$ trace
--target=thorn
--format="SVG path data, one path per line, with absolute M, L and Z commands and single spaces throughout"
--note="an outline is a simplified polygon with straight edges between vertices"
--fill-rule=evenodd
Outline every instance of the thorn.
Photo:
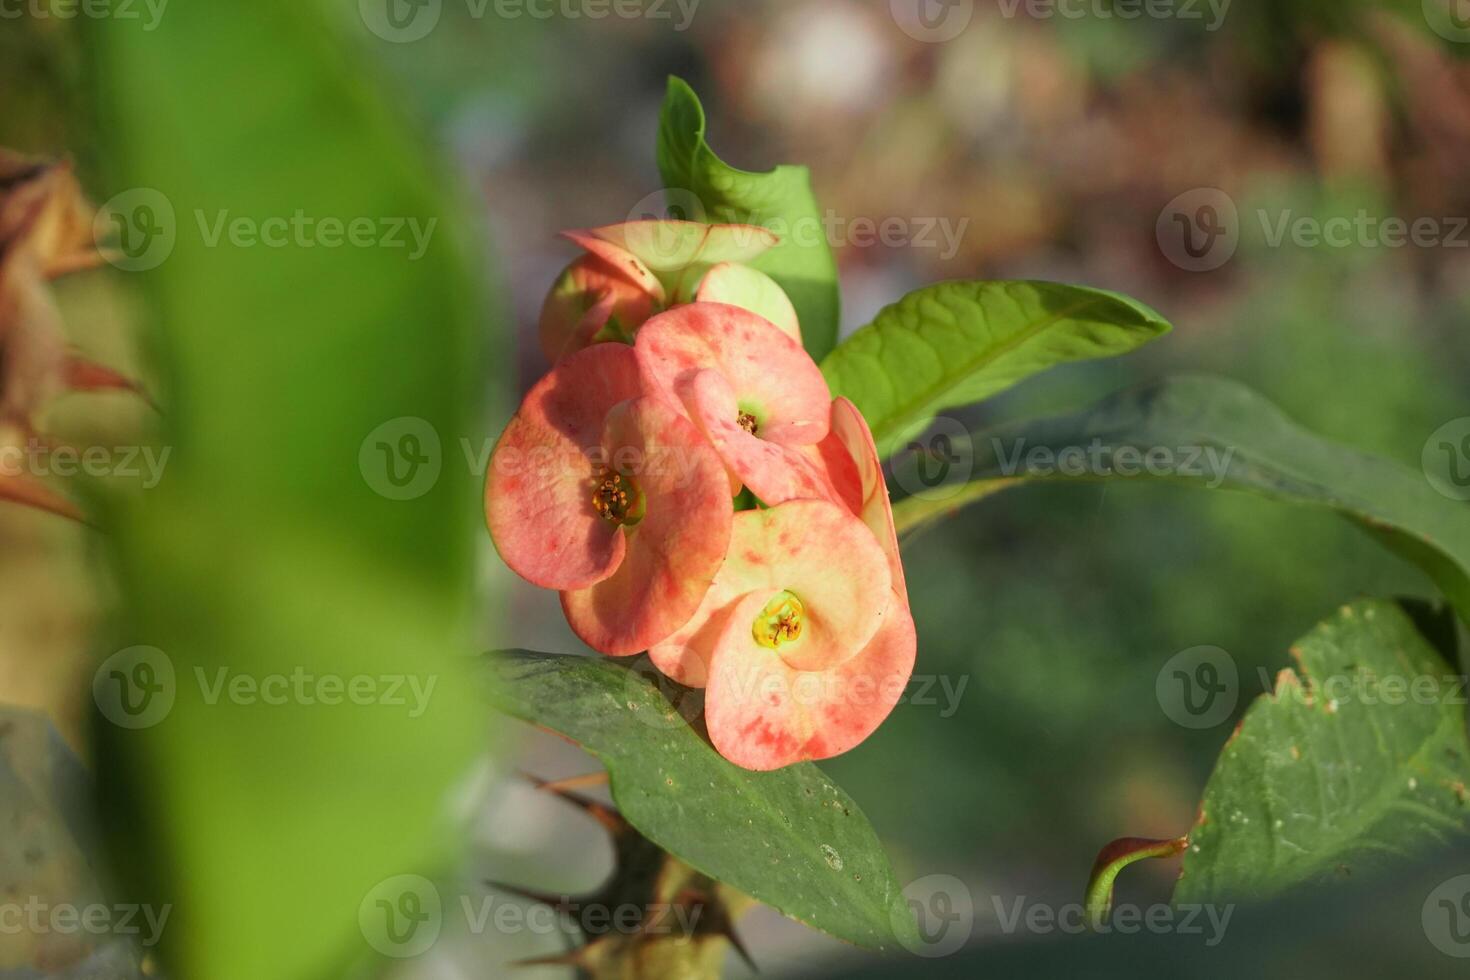
M 759 973 L 759 969 L 752 956 L 736 931 L 734 921 L 727 906 L 718 896 L 698 889 L 684 889 L 677 897 L 678 902 L 685 905 L 697 905 L 709 913 L 708 931 L 727 940 L 752 972 Z
M 546 905 L 558 911 L 570 911 L 572 904 L 570 896 L 563 895 L 557 896 L 535 891 L 496 881 L 486 879 L 483 883 L 488 887 L 508 893 L 537 903 Z
M 719 934 L 728 940 L 742 960 L 753 973 L 760 973 L 759 969 L 750 953 L 738 935 L 732 923 L 727 923 L 727 927 Z
M 34 508 L 82 523 L 88 523 L 82 511 L 72 502 L 41 483 L 26 475 L 6 476 L 0 473 L 0 500 Z
M 73 273 L 94 269 L 122 257 L 122 252 L 115 250 L 92 249 L 72 253 L 55 258 L 46 267 L 45 274 L 48 279 L 57 279 Z
M 561 788 L 554 782 L 548 781 L 529 773 L 521 772 L 520 775 L 533 783 L 538 789 L 550 792 L 584 811 L 612 834 L 622 834 L 630 829 L 630 825 L 612 808 L 602 803 Z
M 573 790 L 595 786 L 600 786 L 608 784 L 608 774 L 605 769 L 582 775 L 544 782 L 538 788 L 549 792 L 558 793 L 568 790 Z
M 64 380 L 70 390 L 80 392 L 117 390 L 132 392 L 143 398 L 150 407 L 157 411 L 157 406 L 138 382 L 111 368 L 75 354 L 67 354 L 64 366 Z
M 541 966 L 567 966 L 581 969 L 585 967 L 584 956 L 581 947 L 565 953 L 542 957 L 538 957 L 514 961 L 506 965 L 515 968 L 521 968 Z

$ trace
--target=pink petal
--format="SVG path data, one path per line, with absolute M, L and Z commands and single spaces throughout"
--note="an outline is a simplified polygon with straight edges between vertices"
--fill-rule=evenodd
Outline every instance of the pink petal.
M 856 484 L 846 484 L 842 469 L 829 466 L 829 473 L 842 494 L 851 501 L 853 488 L 860 503 L 853 509 L 874 533 L 887 554 L 895 586 L 907 602 L 907 589 L 893 516 L 892 507 L 877 448 L 870 429 L 859 409 L 848 399 L 840 397 L 833 401 L 830 434 L 823 444 L 825 454 L 834 441 L 842 446 L 855 465 Z
M 730 542 L 733 508 L 724 466 L 693 425 L 659 397 L 645 397 L 618 407 L 609 415 L 602 448 L 618 471 L 633 478 L 643 495 L 646 509 L 641 521 L 621 529 L 627 543 L 624 561 L 611 576 L 589 587 L 562 592 L 563 609 L 574 632 L 593 648 L 611 655 L 632 655 L 663 641 L 693 617 L 721 565 Z
M 796 499 L 821 499 L 842 502 L 827 471 L 827 463 L 815 446 L 781 444 L 752 435 L 738 424 L 739 408 L 734 394 L 725 378 L 714 370 L 698 372 L 686 389 L 686 405 L 735 478 L 749 488 L 764 504 L 773 505 Z
M 539 320 L 538 331 L 543 350 L 550 361 L 590 345 L 597 334 L 614 318 L 620 330 L 629 336 L 662 306 L 662 287 L 654 276 L 631 256 L 623 256 L 618 263 L 596 255 L 586 255 L 576 260 L 563 271 L 544 301 Z
M 496 445 L 487 478 L 486 505 L 488 527 L 499 554 L 513 571 L 540 587 L 560 589 L 582 588 L 609 577 L 623 560 L 625 546 L 620 528 L 598 516 L 591 502 L 604 422 L 612 407 L 643 393 L 633 349 L 623 344 L 602 344 L 566 356 L 532 388 Z
M 881 629 L 856 656 L 831 669 L 817 672 L 796 671 L 777 653 L 752 641 L 748 624 L 761 611 L 767 596 L 757 592 L 741 598 L 730 611 L 711 669 L 705 705 L 706 720 L 712 744 L 726 759 L 747 769 L 765 771 L 808 760 L 820 760 L 844 753 L 862 742 L 886 718 L 902 694 L 913 669 L 916 651 L 916 636 L 911 615 L 897 593 L 890 598 L 891 615 L 886 617 Z
M 821 372 L 799 343 L 761 317 L 738 307 L 717 303 L 697 303 L 673 308 L 646 321 L 635 343 L 644 368 L 654 383 L 682 402 L 687 400 L 689 388 L 700 371 L 715 370 L 727 381 L 740 410 L 753 414 L 759 422 L 759 438 L 790 444 L 815 444 L 827 435 L 831 396 Z
M 782 647 L 779 655 L 795 668 L 811 670 L 833 666 L 857 654 L 878 630 L 890 608 L 891 579 L 883 551 L 864 524 L 836 504 L 818 500 L 796 500 L 767 509 L 735 513 L 728 554 L 693 617 L 649 652 L 656 665 L 689 686 L 702 686 L 718 645 L 730 636 L 722 620 L 737 600 L 751 592 L 767 600 L 785 590 L 797 596 L 805 607 L 802 639 Z M 742 626 L 744 639 L 754 643 L 749 617 Z
M 701 222 L 669 220 L 639 220 L 589 229 L 564 232 L 566 236 L 590 251 L 597 252 L 607 245 L 633 255 L 655 272 L 671 272 L 696 264 L 711 265 L 722 262 L 746 263 L 778 244 L 780 237 L 760 226 L 737 224 L 708 224 Z

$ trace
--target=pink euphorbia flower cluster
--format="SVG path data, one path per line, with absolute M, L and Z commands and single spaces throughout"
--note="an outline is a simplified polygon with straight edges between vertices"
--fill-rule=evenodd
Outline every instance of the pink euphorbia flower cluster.
M 853 403 L 832 397 L 820 371 L 801 345 L 795 317 L 776 323 L 791 304 L 769 300 L 774 284 L 740 263 L 775 242 L 765 230 L 678 222 L 636 222 L 571 235 L 589 251 L 562 275 L 547 303 L 541 332 L 554 366 L 529 392 L 492 454 L 486 492 L 488 525 L 499 554 L 513 570 L 536 585 L 558 590 L 570 627 L 592 648 L 615 657 L 646 652 L 660 670 L 683 685 L 706 689 L 705 720 L 714 748 L 735 764 L 759 771 L 840 754 L 865 739 L 892 710 L 912 672 L 916 640 L 886 487 L 871 432 Z M 731 302 L 755 296 L 759 312 Z

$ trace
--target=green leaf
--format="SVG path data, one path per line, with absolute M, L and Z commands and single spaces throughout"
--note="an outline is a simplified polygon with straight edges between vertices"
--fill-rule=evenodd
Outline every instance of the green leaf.
M 749 772 L 726 761 L 689 724 L 698 695 L 659 678 L 676 695 L 677 707 L 650 677 L 654 670 L 634 670 L 608 659 L 513 651 L 491 655 L 496 704 L 507 713 L 553 730 L 577 742 L 607 766 L 613 797 L 624 816 L 644 835 L 689 865 L 812 927 L 861 946 L 882 949 L 917 940 L 915 924 L 875 832 L 856 803 L 812 764 L 799 764 L 768 773 Z
M 946 408 L 978 402 L 1056 364 L 1126 354 L 1172 328 L 1153 310 L 1118 294 L 1071 285 L 1034 281 L 952 281 L 923 287 L 880 311 L 873 322 L 854 333 L 821 363 L 833 394 L 849 397 L 862 411 L 884 456 L 890 455 Z
M 96 750 L 110 850 L 129 898 L 174 907 L 161 950 L 167 975 L 237 980 L 309 980 L 342 975 L 343 961 L 366 950 L 358 908 L 375 884 L 395 875 L 434 871 L 449 857 L 443 800 L 484 744 L 484 709 L 467 680 L 474 549 L 481 539 L 478 476 L 457 461 L 461 436 L 476 445 L 482 318 L 453 217 L 463 210 L 402 120 L 389 111 L 319 4 L 281 0 L 223 1 L 170 11 L 165 28 L 151 34 L 114 20 L 89 22 L 106 140 L 107 183 L 91 188 L 100 201 L 128 188 L 148 189 L 149 210 L 116 212 L 139 235 L 168 224 L 176 243 L 152 270 L 113 274 L 144 293 L 162 371 L 163 444 L 172 450 L 162 484 L 109 508 L 107 546 L 120 596 L 114 649 L 145 644 L 170 678 L 150 727 L 123 728 L 100 694 Z M 317 222 L 366 220 L 373 245 L 333 236 Z M 418 256 L 407 222 L 434 229 Z M 276 243 L 231 234 L 239 220 Z M 112 669 L 103 670 L 98 692 L 114 691 Z M 395 485 L 386 467 L 414 478 Z
M 1273 693 L 1258 698 L 1225 748 L 1207 786 L 1174 897 L 1177 904 L 1269 897 L 1299 885 L 1342 879 L 1420 855 L 1470 833 L 1470 805 L 1465 798 L 1470 771 L 1462 677 L 1455 674 L 1453 648 L 1438 650 L 1409 609 L 1388 600 L 1365 599 L 1344 607 L 1292 648 L 1297 670 L 1281 672 Z M 1453 620 L 1431 624 L 1436 638 L 1453 637 Z
M 1035 481 L 1161 479 L 1188 486 L 1248 492 L 1279 501 L 1332 509 L 1356 523 L 1404 558 L 1421 566 L 1470 624 L 1470 509 L 1437 494 L 1420 474 L 1393 462 L 1327 441 L 1299 427 L 1262 396 L 1238 382 L 1203 376 L 1182 376 L 1112 396 L 1077 413 L 1044 419 L 1019 421 L 971 433 L 967 443 L 952 445 L 951 474 L 968 475 L 966 485 L 940 483 L 930 488 L 924 471 L 937 472 L 920 454 L 909 453 L 894 461 L 895 483 L 920 491 L 894 507 L 900 531 L 911 532 L 999 489 Z M 1151 468 L 1139 462 L 1153 449 L 1166 464 Z
M 656 157 L 665 187 L 693 194 L 705 210 L 705 220 L 716 223 L 745 223 L 763 225 L 781 237 L 781 243 L 752 262 L 753 267 L 771 276 L 787 294 L 798 313 L 804 344 L 811 355 L 819 361 L 831 350 L 836 340 L 839 320 L 837 269 L 827 238 L 823 217 L 812 191 L 807 167 L 786 165 L 761 173 L 739 170 L 721 161 L 705 142 L 706 122 L 703 106 L 689 84 L 671 76 L 661 113 Z

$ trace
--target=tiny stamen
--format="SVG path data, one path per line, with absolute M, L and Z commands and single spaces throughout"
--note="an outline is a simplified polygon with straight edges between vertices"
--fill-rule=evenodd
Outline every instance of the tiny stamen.
M 801 637 L 803 630 L 804 606 L 800 599 L 788 591 L 783 591 L 768 602 L 753 624 L 753 637 L 759 645 L 772 649 L 777 649 L 784 644 L 796 641 Z
M 754 415 L 750 413 L 742 411 L 737 418 L 737 424 L 751 435 L 757 435 L 759 426 L 758 421 Z
M 598 515 L 612 523 L 619 525 L 629 524 L 639 498 L 638 490 L 631 478 L 615 472 L 604 470 L 593 481 L 592 504 Z

